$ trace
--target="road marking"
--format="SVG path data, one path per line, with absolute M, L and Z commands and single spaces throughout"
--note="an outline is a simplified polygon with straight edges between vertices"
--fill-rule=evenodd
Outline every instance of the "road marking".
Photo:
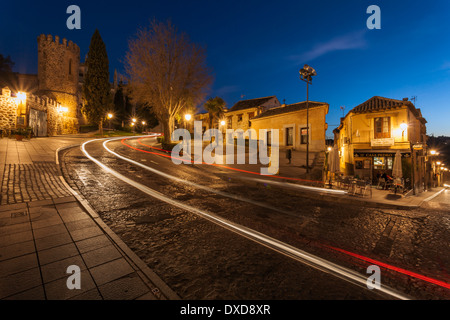
M 199 209 L 172 199 L 157 191 L 134 181 L 105 165 L 101 162 L 94 158 L 86 151 L 85 146 L 94 141 L 99 141 L 96 139 L 84 143 L 81 148 L 83 153 L 92 161 L 102 168 L 106 172 L 127 183 L 150 196 L 167 203 L 202 217 L 220 226 L 280 253 L 303 263 L 321 271 L 330 273 L 339 278 L 359 286 L 366 288 L 367 278 L 354 271 L 313 255 L 261 233 L 251 229 L 232 222 L 207 211 Z M 409 300 L 409 298 L 386 286 L 382 286 L 379 291 L 398 299 Z

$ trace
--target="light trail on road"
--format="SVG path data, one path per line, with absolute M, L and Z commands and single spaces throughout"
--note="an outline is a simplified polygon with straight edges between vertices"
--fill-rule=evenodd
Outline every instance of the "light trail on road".
M 251 229 L 235 223 L 216 215 L 216 214 L 187 205 L 179 201 L 174 200 L 163 194 L 131 179 L 119 173 L 93 157 L 86 151 L 86 144 L 104 139 L 96 139 L 82 143 L 81 149 L 85 156 L 96 164 L 106 172 L 152 197 L 181 209 L 195 214 L 222 227 L 246 238 L 302 263 L 321 271 L 328 273 L 336 277 L 358 286 L 365 288 L 367 285 L 367 278 L 352 270 L 341 266 L 311 254 Z M 409 300 L 410 298 L 386 286 L 380 286 L 382 287 L 373 293 L 381 292 L 397 299 L 405 300 Z
M 145 165 L 141 163 L 128 158 L 121 155 L 113 151 L 106 146 L 110 142 L 119 139 L 111 139 L 107 140 L 103 143 L 103 146 L 108 152 L 121 159 L 128 162 L 140 167 L 146 170 L 154 173 L 166 178 L 180 183 L 185 184 L 213 193 L 229 198 L 240 201 L 245 202 L 272 210 L 285 214 L 293 216 L 293 214 L 287 211 L 259 202 L 246 198 L 236 195 L 228 193 L 211 188 L 186 180 L 168 174 L 156 169 Z

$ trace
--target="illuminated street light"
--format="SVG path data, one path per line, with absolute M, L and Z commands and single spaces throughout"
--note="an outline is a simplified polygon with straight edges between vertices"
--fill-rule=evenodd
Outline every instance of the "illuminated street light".
M 437 152 L 436 151 L 436 150 L 432 150 L 431 149 L 430 154 L 434 156 L 434 154 L 435 156 Z
M 112 113 L 108 113 L 107 115 L 109 122 L 109 130 L 111 130 L 111 119 L 113 118 L 113 114 Z
M 226 122 L 223 120 L 219 123 L 223 126 L 225 126 Z
M 17 95 L 18 100 L 20 100 L 20 102 L 24 102 L 22 101 L 26 100 L 27 96 L 25 92 L 18 92 Z
M 186 114 L 185 117 L 186 120 L 189 121 L 190 121 L 192 117 L 191 114 Z
M 306 172 L 309 173 L 309 139 L 310 135 L 309 120 L 309 85 L 312 84 L 312 77 L 317 75 L 315 69 L 305 64 L 303 68 L 299 71 L 300 75 L 300 79 L 305 82 L 306 82 L 307 86 L 307 117 L 306 121 L 307 129 L 307 134 L 306 153 Z

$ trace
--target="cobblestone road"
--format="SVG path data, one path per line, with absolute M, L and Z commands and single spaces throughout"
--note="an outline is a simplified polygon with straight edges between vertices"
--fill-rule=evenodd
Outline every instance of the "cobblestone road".
M 70 196 L 70 194 L 58 177 L 57 165 L 53 162 L 36 162 L 32 164 L 6 164 L 3 173 L 0 197 L 2 205 L 19 203 L 63 197 Z
M 67 153 L 65 176 L 90 202 L 109 226 L 154 270 L 184 299 L 342 299 L 369 299 L 365 293 L 347 291 L 341 286 L 336 287 L 327 283 L 329 279 L 306 273 L 299 275 L 300 265 L 282 257 L 274 258 L 263 252 L 252 251 L 254 246 L 244 242 L 231 241 L 230 236 L 220 236 L 218 229 L 194 216 L 144 196 L 132 188 L 106 175 L 76 150 Z M 169 183 L 154 175 L 122 162 L 109 155 L 102 154 L 99 158 L 121 172 L 159 191 L 187 204 L 218 213 L 228 219 L 259 231 L 302 249 L 363 273 L 368 266 L 366 262 L 328 250 L 324 250 L 324 245 L 330 245 L 356 252 L 389 264 L 448 281 L 449 254 L 448 211 L 424 209 L 416 210 L 384 210 L 319 201 L 294 193 L 253 185 L 242 185 L 203 169 L 192 167 L 175 168 L 178 176 L 195 181 L 204 180 L 210 187 L 240 195 L 245 189 L 245 196 L 290 211 L 294 215 L 284 215 L 209 194 L 184 185 Z M 391 270 L 383 270 L 383 282 L 419 299 L 449 299 L 449 294 L 447 290 Z M 139 161 L 157 163 L 161 168 L 163 160 L 146 158 L 133 152 L 128 155 Z M 115 151 L 128 152 L 118 145 Z

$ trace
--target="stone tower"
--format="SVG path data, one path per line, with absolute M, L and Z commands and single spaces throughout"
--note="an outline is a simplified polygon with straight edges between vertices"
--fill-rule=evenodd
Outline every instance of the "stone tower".
M 38 42 L 38 72 L 39 94 L 56 100 L 61 107 L 56 110 L 48 110 L 48 131 L 49 135 L 78 133 L 78 110 L 81 98 L 79 90 L 79 82 L 80 48 L 71 41 L 63 39 L 61 44 L 58 36 L 52 37 L 52 35 L 40 35 L 37 40 Z

